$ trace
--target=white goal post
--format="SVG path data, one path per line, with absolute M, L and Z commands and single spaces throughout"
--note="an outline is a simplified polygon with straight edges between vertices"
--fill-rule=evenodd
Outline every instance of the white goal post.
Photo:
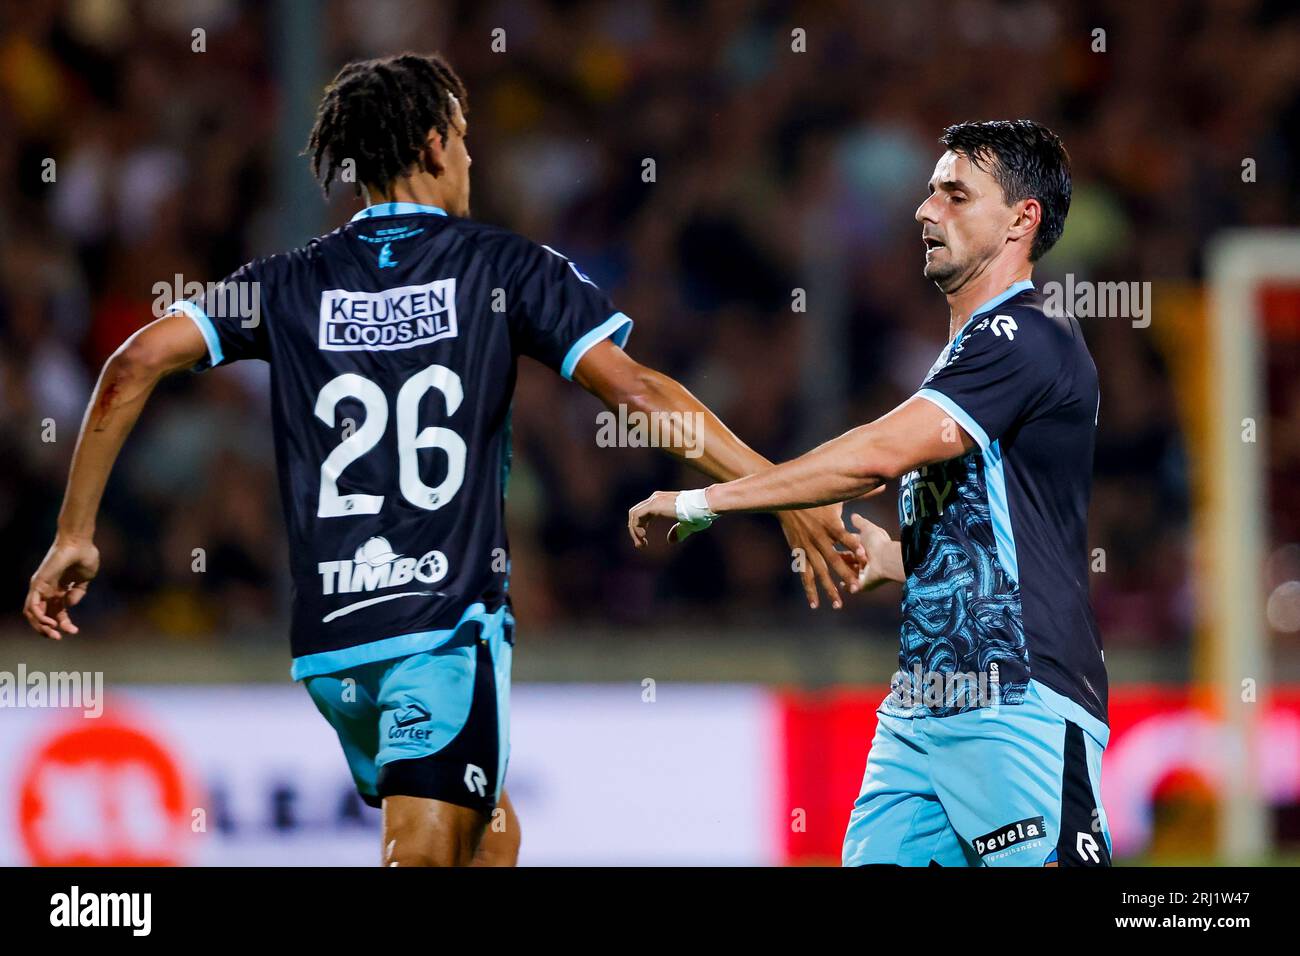
M 1269 281 L 1300 286 L 1300 230 L 1230 230 L 1213 237 L 1207 252 L 1209 363 L 1207 382 L 1210 463 L 1208 469 L 1208 547 L 1204 553 L 1206 575 L 1202 581 L 1210 652 L 1202 657 L 1211 671 L 1197 676 L 1212 686 L 1225 724 L 1223 764 L 1224 772 L 1219 849 L 1220 861 L 1227 864 L 1259 864 L 1270 850 L 1269 811 L 1260 788 L 1261 707 L 1269 694 L 1271 665 L 1264 607 L 1265 527 L 1268 492 L 1265 477 L 1268 451 L 1266 373 L 1259 291 Z M 1255 441 L 1246 440 L 1252 421 Z

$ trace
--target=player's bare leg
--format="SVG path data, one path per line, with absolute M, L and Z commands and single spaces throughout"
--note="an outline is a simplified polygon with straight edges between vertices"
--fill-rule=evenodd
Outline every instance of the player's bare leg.
M 384 866 L 468 866 L 473 861 L 487 821 L 483 814 L 474 809 L 427 798 L 404 796 L 386 796 L 382 802 L 382 861 Z
M 501 797 L 489 823 L 471 865 L 477 867 L 512 867 L 517 865 L 521 836 L 519 820 L 504 788 Z

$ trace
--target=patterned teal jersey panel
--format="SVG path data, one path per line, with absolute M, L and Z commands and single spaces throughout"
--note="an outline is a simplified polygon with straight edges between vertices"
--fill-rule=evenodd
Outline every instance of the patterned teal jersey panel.
M 1029 679 L 1029 658 L 1019 586 L 1001 559 L 990 510 L 984 457 L 979 451 L 913 472 L 901 479 L 899 511 L 903 557 L 908 573 L 903 590 L 903 620 L 898 672 L 892 685 L 890 712 L 947 715 L 995 702 L 1016 703 L 1022 698 Z

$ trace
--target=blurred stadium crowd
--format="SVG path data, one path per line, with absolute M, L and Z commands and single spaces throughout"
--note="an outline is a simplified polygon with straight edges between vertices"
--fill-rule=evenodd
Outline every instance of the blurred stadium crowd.
M 836 2 L 400 3 L 393 0 L 333 0 L 325 5 L 321 86 L 345 60 L 408 48 L 444 51 L 469 85 L 475 217 L 505 225 L 570 255 L 637 322 L 628 351 L 686 382 L 750 444 L 779 460 L 888 410 L 915 389 L 946 338 L 945 305 L 921 275 L 922 249 L 911 213 L 923 196 L 943 126 L 966 119 L 1029 116 L 1057 128 L 1073 155 L 1076 192 L 1064 239 L 1040 268 L 1040 279 L 1198 280 L 1207 236 L 1224 225 L 1292 224 L 1300 213 L 1300 116 L 1300 16 L 1284 2 L 1090 3 L 1087 14 L 1047 2 Z M 215 279 L 287 242 L 277 134 L 286 120 L 271 4 L 214 0 L 149 3 L 29 1 L 0 12 L 0 536 L 0 599 L 14 612 L 51 532 L 79 419 L 100 364 L 127 335 L 152 318 L 155 282 Z M 514 598 L 529 633 L 585 623 L 623 626 L 773 622 L 829 627 L 828 612 L 810 621 L 776 523 L 761 517 L 725 522 L 678 553 L 635 554 L 625 538 L 625 509 L 650 490 L 698 483 L 656 451 L 597 448 L 596 402 L 538 366 L 520 370 L 510 502 Z M 82 616 L 102 634 L 153 630 L 181 637 L 277 631 L 288 597 L 262 366 L 167 380 L 129 444 L 107 496 L 98 538 L 105 564 Z M 1084 323 L 1103 386 L 1091 540 L 1106 550 L 1107 574 L 1094 576 L 1094 598 L 1107 642 L 1185 643 L 1191 615 L 1188 479 L 1174 393 L 1154 335 L 1116 318 Z M 858 598 L 835 622 L 893 638 L 897 595 Z M 343 193 L 319 207 L 321 231 L 346 221 L 359 201 Z M 895 532 L 892 495 L 860 506 Z M 1243 156 L 1269 173 L 1242 185 Z M 191 52 L 193 28 L 206 30 L 206 52 Z M 791 51 L 793 28 L 806 30 L 806 52 Z M 1300 390 L 1280 417 L 1300 421 Z M 807 311 L 792 310 L 792 290 L 807 290 Z M 206 549 L 206 573 L 193 573 L 194 548 Z M 1093 28 L 1105 29 L 1106 53 L 1093 52 Z M 644 158 L 655 159 L 655 182 L 643 182 Z M 491 49 L 496 27 L 505 29 L 506 51 Z M 55 182 L 42 179 L 46 158 L 57 161 Z

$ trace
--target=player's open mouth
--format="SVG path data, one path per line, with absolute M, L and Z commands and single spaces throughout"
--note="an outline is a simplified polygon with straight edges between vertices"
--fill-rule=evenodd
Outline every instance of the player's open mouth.
M 945 244 L 941 241 L 933 237 L 923 237 L 923 240 L 927 253 L 940 248 L 944 248 Z

